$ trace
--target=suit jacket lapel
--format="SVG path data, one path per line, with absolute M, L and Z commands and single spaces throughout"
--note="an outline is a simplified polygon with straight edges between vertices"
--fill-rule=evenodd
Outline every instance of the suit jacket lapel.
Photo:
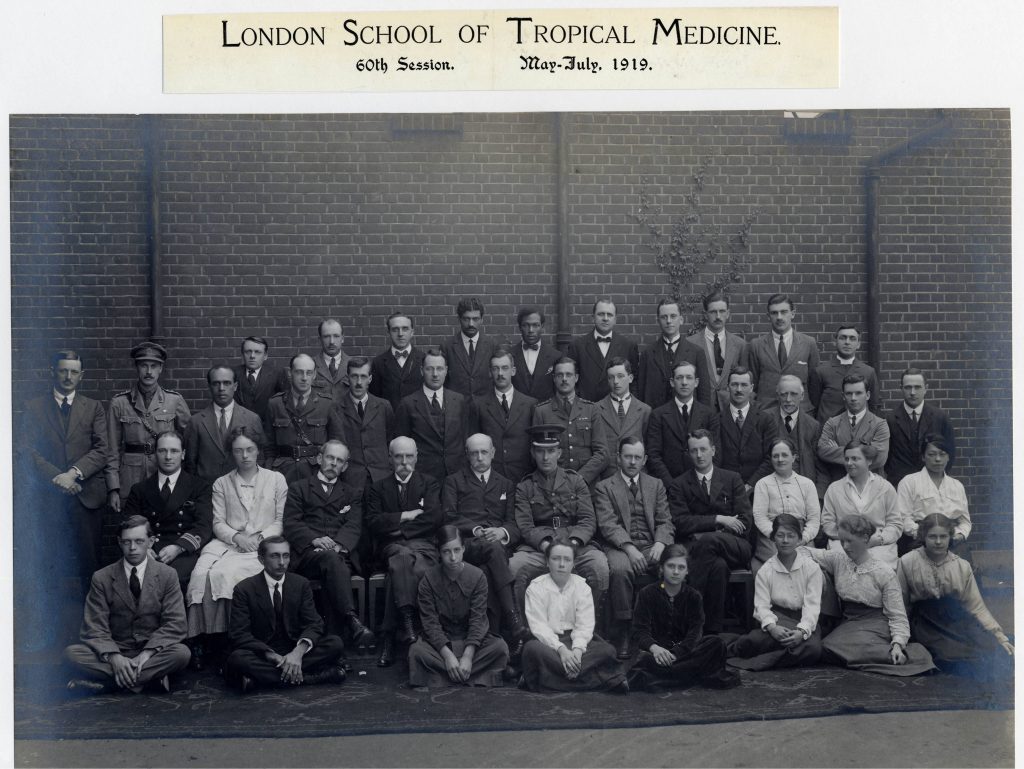
M 55 399 L 50 399 L 48 402 L 44 401 L 43 410 L 45 413 L 45 417 L 57 435 L 63 438 L 66 434 L 62 421 L 59 408 Z M 72 406 L 72 413 L 75 409 Z M 66 433 L 70 433 L 69 429 Z
M 136 607 L 137 612 L 136 602 L 129 588 L 128 581 L 123 568 L 124 564 L 123 559 L 119 559 L 116 563 L 112 577 L 113 589 L 129 607 Z M 140 602 L 143 594 L 140 594 Z
M 425 421 L 435 433 L 440 437 L 441 433 L 438 430 L 431 413 L 431 407 L 430 403 L 422 389 L 417 390 L 415 403 Z
M 75 400 L 71 407 L 68 420 L 67 433 L 68 436 L 72 435 L 78 428 L 84 417 L 84 411 L 86 407 L 82 401 L 82 396 L 76 396 Z M 58 423 L 61 421 L 58 417 Z M 55 400 L 54 405 L 56 406 Z
M 472 366 L 468 356 L 468 353 L 463 343 L 461 333 L 456 333 L 452 339 L 451 345 L 457 364 L 461 366 L 471 377 L 472 374 Z M 474 343 L 475 347 L 479 347 L 479 338 L 475 338 Z
M 620 472 L 616 471 L 613 477 L 612 490 L 616 497 L 617 507 L 619 511 L 621 511 L 623 527 L 627 533 L 630 531 L 631 517 L 631 507 L 630 502 L 632 495 L 627 484 L 623 479 Z
M 182 505 L 189 494 L 191 490 L 191 483 L 184 472 L 182 471 L 167 502 L 163 507 L 166 510 L 173 510 Z
M 639 479 L 639 483 L 641 494 L 644 514 L 649 526 L 650 531 L 653 537 L 656 531 L 656 527 L 654 509 L 656 498 L 656 485 L 653 479 L 641 472 Z
M 211 406 L 201 412 L 197 416 L 201 424 L 206 430 L 212 439 L 213 444 L 217 447 L 221 454 L 225 455 L 225 448 L 221 441 L 215 411 L 215 407 Z M 229 424 L 228 433 L 235 425 L 236 410 L 233 410 L 231 423 Z

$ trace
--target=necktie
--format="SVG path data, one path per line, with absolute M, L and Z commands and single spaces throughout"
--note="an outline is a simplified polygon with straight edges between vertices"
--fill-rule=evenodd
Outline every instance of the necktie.
M 67 397 L 63 396 L 59 407 L 61 414 L 62 419 L 66 428 L 67 423 L 70 413 L 71 407 Z
M 851 431 L 855 432 L 857 423 L 856 417 L 855 416 L 851 416 L 850 420 L 851 424 Z
M 910 413 L 911 421 L 916 430 L 918 423 L 918 416 L 916 410 L 915 410 Z M 63 405 L 62 408 L 63 410 Z
M 164 502 L 166 503 L 169 499 L 171 495 L 171 488 L 169 480 L 169 477 L 165 478 L 165 482 L 161 490 L 161 495 Z
M 482 485 L 486 486 L 487 480 L 486 482 L 486 478 L 484 474 L 479 475 L 479 479 Z
M 504 413 L 505 418 L 507 421 L 510 411 L 510 407 L 506 396 L 503 392 L 501 400 L 501 407 Z
M 635 478 L 630 478 L 629 488 L 631 493 L 634 498 L 637 496 L 638 488 Z
M 715 363 L 718 375 L 721 375 L 724 367 L 724 358 L 721 346 L 719 334 L 715 334 L 713 348 Z
M 227 430 L 226 409 L 221 407 L 218 424 L 218 428 L 221 440 L 223 442 L 226 436 Z
M 563 400 L 563 409 L 567 415 L 571 414 L 572 404 L 569 398 L 565 397 Z
M 744 422 L 742 410 L 737 409 L 736 414 L 735 422 L 738 430 L 742 430 L 743 422 Z
M 709 487 L 707 476 L 703 476 L 701 480 L 701 484 L 704 495 L 706 499 L 710 500 Z
M 470 362 L 475 362 L 475 346 L 474 341 L 471 337 L 469 340 L 468 355 Z
M 539 343 L 531 344 L 523 343 L 523 347 L 524 351 L 528 350 L 537 351 L 539 350 Z
M 363 401 L 357 401 L 357 411 L 360 421 L 362 421 L 364 417 L 365 413 L 365 409 Z
M 786 364 L 787 359 L 787 355 L 784 341 L 784 337 L 780 336 L 779 338 L 778 353 L 778 357 L 780 368 L 784 368 Z
M 247 383 L 249 389 L 255 389 L 256 385 L 256 378 L 253 373 L 249 372 L 246 377 Z
M 398 487 L 399 506 L 403 512 L 407 509 L 407 483 L 403 482 L 399 482 Z
M 785 424 L 787 432 L 791 432 L 792 428 L 792 416 L 788 414 L 785 418 Z
M 283 626 L 283 605 L 280 590 L 280 583 L 278 582 L 274 584 L 273 599 L 273 605 L 276 622 Z
M 336 376 L 338 368 L 336 360 L 333 356 L 330 361 L 329 367 L 329 371 L 332 377 L 332 378 Z
M 617 409 L 618 418 L 623 419 L 625 416 L 624 399 L 617 399 L 618 406 Z
M 689 414 L 687 405 L 683 405 L 680 410 L 681 415 L 683 423 L 688 423 Z
M 433 416 L 440 416 L 442 413 L 442 411 L 438 397 L 436 392 L 432 393 L 431 406 L 431 411 Z
M 301 411 L 304 405 L 305 401 L 304 397 L 300 396 L 295 399 L 295 407 L 296 411 Z
M 137 568 L 132 566 L 129 582 L 130 590 L 137 604 L 141 594 L 141 586 L 137 572 Z

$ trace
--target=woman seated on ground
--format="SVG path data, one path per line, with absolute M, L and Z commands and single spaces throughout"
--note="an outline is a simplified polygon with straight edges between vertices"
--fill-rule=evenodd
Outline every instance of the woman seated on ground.
M 546 558 L 549 573 L 533 580 L 527 588 L 525 599 L 526 618 L 535 639 L 526 643 L 521 658 L 523 687 L 532 690 L 582 691 L 603 689 L 620 693 L 628 693 L 628 686 L 612 645 L 594 635 L 595 615 L 592 591 L 584 579 L 572 573 L 576 553 L 573 544 L 557 538 L 547 549 Z
M 487 686 L 502 686 L 502 674 L 508 662 L 509 651 L 505 641 L 490 633 L 487 615 L 488 597 L 488 583 L 482 570 L 463 561 L 464 547 L 458 528 L 447 524 L 438 530 L 435 540 L 442 563 L 431 568 L 422 576 L 418 586 L 418 604 L 424 635 L 409 648 L 410 686 L 441 687 L 453 684 Z
M 970 565 L 948 550 L 957 523 L 943 514 L 928 514 L 919 523 L 918 533 L 923 547 L 912 550 L 900 558 L 897 575 L 908 611 L 912 636 L 929 650 L 938 666 L 944 671 L 984 678 L 1013 680 L 1013 646 L 983 601 Z
M 840 551 L 840 546 L 837 524 L 844 518 L 851 515 L 861 515 L 873 523 L 875 531 L 869 544 L 874 558 L 894 571 L 898 560 L 896 543 L 902 531 L 902 517 L 898 508 L 896 491 L 888 481 L 870 471 L 869 467 L 878 454 L 873 446 L 856 441 L 852 441 L 846 445 L 844 453 L 847 476 L 830 484 L 826 492 L 821 517 L 821 528 L 829 539 L 829 549 Z
M 632 630 L 633 642 L 641 651 L 630 673 L 630 686 L 642 689 L 685 686 L 697 681 L 710 688 L 731 688 L 740 684 L 740 676 L 725 668 L 726 649 L 724 641 L 716 635 L 702 636 L 704 618 L 701 593 L 685 583 L 688 572 L 688 556 L 686 547 L 681 544 L 672 544 L 665 548 L 660 559 L 661 582 L 645 586 L 638 594 L 634 611 Z
M 961 482 L 947 475 L 945 471 L 950 459 L 951 448 L 941 434 L 929 434 L 924 438 L 922 450 L 923 467 L 920 471 L 907 475 L 900 481 L 897 493 L 898 505 L 903 521 L 903 535 L 898 543 L 900 556 L 919 545 L 924 538 L 918 538 L 919 522 L 927 515 L 938 513 L 952 520 L 955 526 L 950 544 L 954 549 L 969 537 L 972 527 L 965 490 Z
M 801 520 L 803 529 L 800 544 L 811 544 L 819 531 L 821 511 L 816 488 L 810 479 L 794 472 L 793 467 L 797 456 L 795 445 L 789 438 L 781 437 L 772 442 L 769 450 L 774 473 L 761 479 L 755 484 L 753 502 L 753 518 L 758 535 L 751 566 L 755 572 L 777 551 L 773 542 L 773 519 L 782 514 L 787 514 Z
M 842 621 L 822 642 L 825 661 L 837 662 L 850 668 L 889 675 L 912 676 L 935 669 L 930 653 L 918 643 L 909 643 L 910 630 L 898 581 L 894 572 L 875 558 L 871 543 L 876 532 L 874 523 L 861 514 L 850 514 L 839 520 L 838 531 L 841 550 L 802 548 L 803 552 L 811 555 L 834 581 L 835 590 L 842 604 Z
M 729 652 L 733 657 L 728 664 L 748 670 L 758 670 L 816 664 L 822 654 L 821 633 L 818 623 L 823 582 L 821 570 L 815 561 L 796 547 L 806 539 L 801 520 L 787 513 L 777 515 L 772 523 L 772 537 L 777 553 L 764 564 L 755 576 L 754 618 L 759 627 L 730 644 Z
M 283 515 L 287 492 L 287 483 L 283 474 L 257 466 L 258 449 L 252 430 L 243 426 L 230 431 L 229 442 L 236 469 L 214 481 L 212 493 L 214 539 L 205 545 L 190 578 L 186 598 L 189 637 L 226 632 L 233 589 L 238 582 L 261 571 L 262 567 L 257 558 L 257 549 L 262 539 L 282 534 Z

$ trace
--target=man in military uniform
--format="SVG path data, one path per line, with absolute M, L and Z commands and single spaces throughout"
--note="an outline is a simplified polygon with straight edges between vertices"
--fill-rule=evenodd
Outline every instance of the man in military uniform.
M 286 480 L 290 483 L 315 475 L 320 447 L 329 439 L 343 439 L 343 428 L 330 395 L 313 391 L 312 386 L 316 373 L 315 361 L 307 354 L 299 354 L 292 357 L 288 372 L 290 387 L 288 392 L 275 394 L 269 401 L 264 422 L 264 434 L 266 438 L 265 455 L 270 468 L 285 475 Z
M 337 404 L 349 392 L 349 383 L 347 374 L 348 354 L 343 351 L 344 338 L 340 322 L 334 319 L 325 319 L 318 325 L 318 334 L 321 345 L 321 353 L 314 358 L 315 368 L 315 376 L 311 386 L 320 395 L 327 395 Z
M 564 469 L 577 471 L 588 485 L 592 485 L 600 478 L 609 458 L 603 422 L 596 404 L 577 396 L 575 390 L 578 378 L 577 362 L 569 357 L 564 357 L 555 362 L 553 374 L 556 396 L 537 404 L 532 421 L 533 425 L 558 424 L 565 428 L 559 437 L 561 451 L 559 465 Z
M 582 476 L 574 470 L 560 468 L 561 447 L 558 439 L 565 428 L 560 424 L 542 424 L 528 428 L 532 439 L 532 453 L 537 469 L 525 477 L 516 488 L 515 519 L 523 541 L 509 563 L 515 577 L 515 594 L 520 606 L 524 601 L 526 588 L 530 581 L 546 571 L 546 551 L 557 534 L 566 532 L 577 550 L 574 570 L 588 582 L 594 594 L 596 608 L 608 585 L 609 575 L 608 562 L 603 552 L 590 543 L 597 527 L 590 491 Z
M 109 491 L 109 505 L 117 512 L 133 486 L 153 474 L 157 470 L 156 451 L 156 439 L 160 434 L 175 431 L 183 436 L 189 424 L 191 413 L 183 397 L 175 391 L 162 388 L 158 383 L 167 355 L 166 348 L 154 342 L 143 342 L 131 350 L 139 381 L 129 389 L 115 395 L 110 402 L 108 424 L 108 444 L 111 451 L 114 468 L 118 475 L 119 486 Z
M 212 490 L 209 482 L 181 469 L 185 455 L 181 436 L 173 432 L 160 434 L 156 441 L 157 472 L 132 487 L 124 506 L 125 517 L 140 515 L 148 520 L 155 538 L 152 549 L 158 561 L 170 566 L 175 570 L 184 593 L 201 549 L 212 537 Z

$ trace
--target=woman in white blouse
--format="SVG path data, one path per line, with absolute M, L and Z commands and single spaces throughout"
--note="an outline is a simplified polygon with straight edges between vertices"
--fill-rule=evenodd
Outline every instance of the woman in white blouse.
M 918 533 L 923 546 L 900 557 L 897 574 L 909 615 L 912 636 L 930 651 L 939 667 L 944 671 L 997 680 L 1012 680 L 1014 647 L 983 601 L 970 565 L 948 550 L 956 523 L 943 514 L 929 514 L 920 521 Z
M 846 517 L 852 515 L 863 515 L 875 525 L 875 531 L 869 543 L 873 557 L 894 571 L 898 560 L 896 543 L 900 536 L 903 524 L 897 501 L 896 491 L 888 481 L 870 471 L 870 464 L 876 459 L 877 451 L 873 446 L 852 440 L 843 450 L 847 476 L 832 483 L 826 491 L 821 517 L 821 529 L 829 539 L 829 548 L 838 551 L 840 547 L 838 524 Z
M 264 538 L 282 534 L 283 513 L 287 494 L 287 483 L 283 474 L 257 466 L 258 446 L 250 428 L 238 427 L 231 431 L 229 442 L 236 469 L 214 481 L 212 494 L 214 538 L 204 547 L 190 578 L 186 598 L 189 637 L 226 632 L 229 608 L 234 587 L 241 580 L 259 573 L 262 568 L 256 553 L 260 541 Z
M 922 645 L 909 642 L 910 630 L 898 581 L 894 572 L 874 558 L 874 549 L 869 544 L 877 531 L 873 522 L 861 514 L 851 514 L 841 519 L 837 527 L 841 550 L 802 548 L 833 578 L 836 592 L 842 603 L 842 621 L 823 641 L 823 658 L 856 669 L 896 676 L 912 676 L 935 669 L 931 656 Z
M 781 513 L 772 521 L 772 537 L 778 552 L 766 561 L 755 577 L 754 619 L 758 627 L 733 642 L 729 647 L 730 665 L 749 670 L 757 670 L 815 664 L 822 654 L 821 631 L 818 625 L 823 579 L 820 567 L 811 557 L 797 549 L 806 538 L 803 521 L 787 513 Z
M 556 540 L 547 548 L 546 559 L 549 573 L 533 580 L 527 588 L 525 599 L 526 618 L 534 638 L 525 645 L 521 656 L 522 678 L 520 686 L 532 690 L 578 691 L 601 689 L 628 694 L 629 688 L 612 645 L 594 635 L 595 616 L 592 592 L 584 579 L 572 573 L 576 549 L 567 541 Z
M 950 545 L 955 548 L 969 537 L 972 527 L 965 490 L 961 482 L 947 475 L 945 471 L 950 459 L 951 448 L 941 434 L 929 434 L 924 439 L 922 453 L 923 467 L 920 471 L 907 475 L 900 481 L 897 493 L 898 505 L 903 521 L 903 536 L 898 543 L 901 556 L 921 543 L 917 540 L 919 523 L 926 515 L 939 513 L 955 522 Z
M 795 444 L 788 438 L 782 437 L 772 442 L 769 449 L 771 462 L 776 472 L 761 479 L 755 484 L 752 510 L 754 523 L 758 533 L 751 569 L 755 571 L 777 552 L 773 540 L 773 521 L 778 515 L 787 514 L 799 519 L 804 527 L 799 544 L 810 544 L 819 532 L 821 512 L 815 485 L 810 479 L 794 472 L 793 467 L 797 456 Z

